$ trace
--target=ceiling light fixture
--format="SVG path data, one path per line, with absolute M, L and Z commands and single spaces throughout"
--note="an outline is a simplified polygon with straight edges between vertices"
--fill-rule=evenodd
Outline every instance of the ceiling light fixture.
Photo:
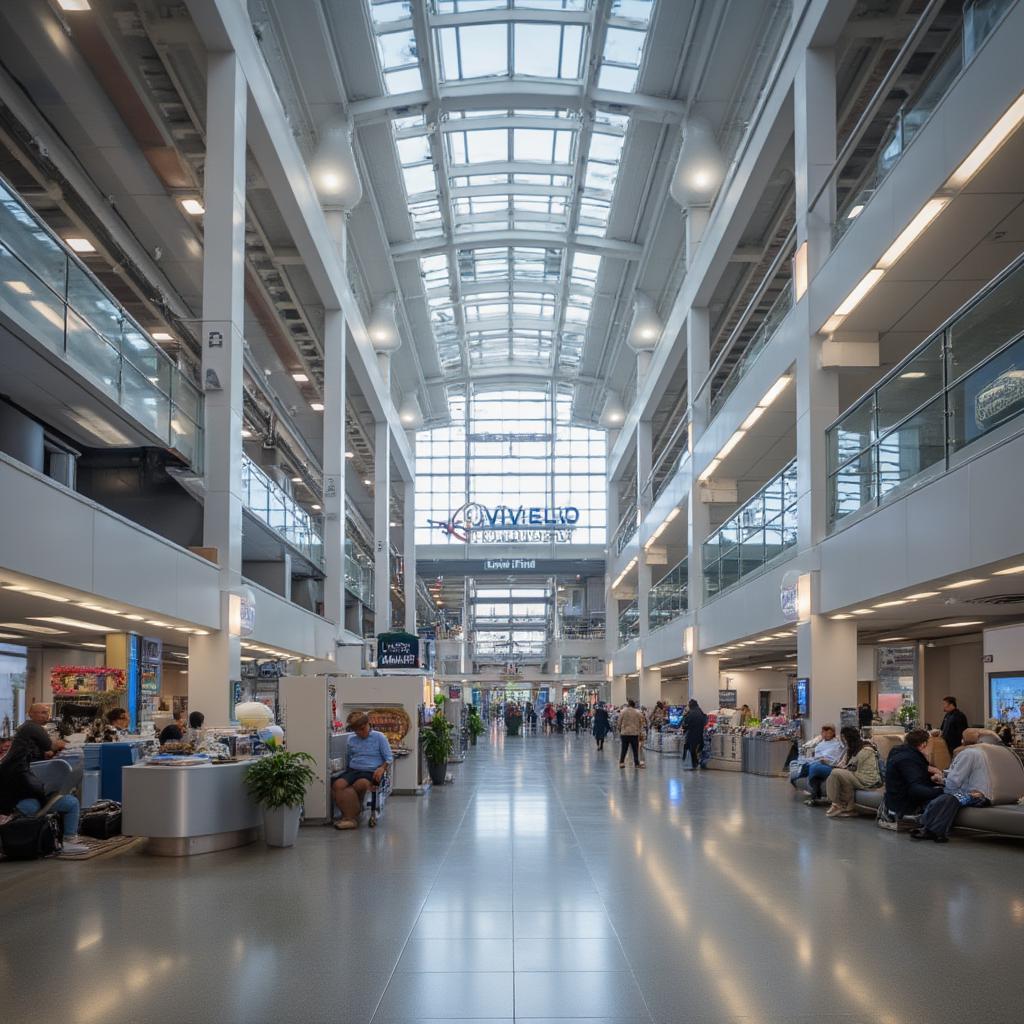
M 1018 126 L 1024 119 L 1024 93 L 1022 93 L 977 145 L 951 176 L 946 183 L 949 188 L 961 188 L 966 185 Z
M 51 616 L 31 616 L 32 621 L 36 621 L 50 623 L 54 625 L 62 625 L 71 628 L 97 632 L 117 632 L 116 627 L 113 627 L 71 618 Z
M 1009 567 L 995 572 L 994 575 L 1002 576 L 1003 575 L 1014 575 L 1024 573 L 1024 565 L 1016 565 L 1018 566 Z
M 82 254 L 88 254 L 96 252 L 95 246 L 88 239 L 80 237 L 68 237 L 63 240 L 75 253 Z
M 17 630 L 21 632 L 25 632 L 52 635 L 57 635 L 63 633 L 64 631 L 48 627 L 31 624 L 25 624 L 13 622 L 2 622 L 0 627 Z
M 907 599 L 898 599 L 875 604 L 874 608 L 878 609 L 903 605 L 909 602 Z
M 200 216 L 205 213 L 205 209 L 202 203 L 198 200 L 194 198 L 183 199 L 181 204 L 186 213 L 192 216 Z
M 905 637 L 896 636 L 890 637 L 879 638 L 877 642 L 888 642 L 905 641 L 909 638 Z
M 244 439 L 249 439 L 253 436 L 252 431 L 247 428 L 243 427 L 241 430 L 241 437 Z
M 78 12 L 87 11 L 91 10 L 89 0 L 58 0 L 58 4 L 63 11 L 70 12 Z
M 155 331 L 151 333 L 152 339 L 159 342 L 168 342 L 174 340 L 172 334 L 166 331 Z
M 346 450 L 344 454 L 344 457 L 349 460 L 354 459 L 354 452 Z
M 900 379 L 909 380 L 915 380 L 927 377 L 927 373 L 923 371 L 909 371 L 899 375 Z
M 981 625 L 983 624 L 983 620 L 971 620 L 967 621 L 962 621 L 942 624 L 940 628 L 954 628 Z
M 949 197 L 937 197 L 929 200 L 901 233 L 878 261 L 875 269 L 883 271 L 891 268 L 909 249 L 919 237 L 950 202 Z
M 294 372 L 290 374 L 294 381 L 298 383 L 306 383 L 310 380 L 307 374 L 303 372 Z
M 317 402 L 313 401 L 315 402 L 310 402 L 310 409 L 316 412 L 322 412 L 324 409 L 324 404 L 321 402 Z
M 985 578 L 973 578 L 971 579 L 961 580 L 945 585 L 940 588 L 943 590 L 951 590 L 964 588 L 985 582 Z
M 848 220 L 854 220 L 864 211 L 864 204 L 858 203 L 853 206 L 847 214 L 846 216 Z
M 907 596 L 907 600 L 911 601 L 929 598 L 939 596 L 940 591 L 931 591 L 927 592 L 921 592 Z
M 868 615 L 874 613 L 874 609 L 864 608 L 859 609 L 854 609 L 852 613 L 854 615 Z

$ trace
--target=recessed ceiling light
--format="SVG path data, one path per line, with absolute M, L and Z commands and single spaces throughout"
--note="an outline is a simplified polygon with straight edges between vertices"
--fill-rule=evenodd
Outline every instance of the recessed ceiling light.
M 160 620 L 145 620 L 148 624 L 156 627 L 169 628 L 171 627 L 171 624 Z
M 101 643 L 95 642 L 79 642 L 77 646 L 97 649 L 101 649 L 105 650 L 106 645 Z
M 173 335 L 166 331 L 153 331 L 151 335 L 154 341 L 166 342 L 174 340 Z
M 244 439 L 248 439 L 252 437 L 252 431 L 247 428 L 243 427 L 241 431 L 241 437 Z
M 392 521 L 388 523 L 390 528 L 394 528 L 397 526 L 397 522 Z
M 351 451 L 346 450 L 343 456 L 347 459 L 353 459 L 355 454 Z
M 313 503 L 310 507 L 315 511 L 320 511 L 322 507 L 320 504 Z
M 855 219 L 864 211 L 864 204 L 857 203 L 853 206 L 847 214 L 846 216 L 849 221 Z
M 369 479 L 365 479 L 364 478 L 363 483 L 366 487 L 372 486 L 373 482 L 373 481 Z
M 862 608 L 860 609 L 854 609 L 852 613 L 854 615 L 866 615 L 873 614 L 873 609 Z
M 89 0 L 58 0 L 59 5 L 62 10 L 69 12 L 89 11 L 91 10 Z
M 927 373 L 923 371 L 909 371 L 899 375 L 900 379 L 909 380 L 914 380 L 926 378 Z
M 191 631 L 193 635 L 197 635 L 206 636 L 210 635 L 209 630 L 199 629 L 192 629 Z
M 123 614 L 120 610 L 113 609 L 103 606 L 91 603 L 80 602 L 78 606 L 85 609 L 102 613 L 120 616 Z
M 8 633 L 0 632 L 0 639 L 22 640 L 26 638 L 17 634 Z
M 324 410 L 324 405 L 320 402 L 311 402 L 310 407 L 313 411 L 320 412 Z
M 122 618 L 123 617 L 128 620 L 135 621 L 144 621 L 144 616 L 132 613 L 128 614 L 123 614 Z
M 907 599 L 897 599 L 876 604 L 874 608 L 878 609 L 903 605 L 909 602 Z
M 958 581 L 944 586 L 940 589 L 946 590 L 950 590 L 963 588 L 979 584 L 985 582 L 985 578 L 976 578 L 974 579 L 970 579 Z
M 310 380 L 307 374 L 303 372 L 293 372 L 291 375 L 294 381 L 298 383 L 306 383 Z
M 11 622 L 0 623 L 0 627 L 26 632 L 44 634 L 50 634 L 55 635 L 63 633 L 64 631 L 49 627 Z
M 64 239 L 67 245 L 75 252 L 81 254 L 87 254 L 96 252 L 95 246 L 88 239 L 80 237 L 68 237 Z
M 877 642 L 887 642 L 904 641 L 909 639 L 906 637 L 895 636 L 893 637 L 889 637 L 879 638 Z
M 295 476 L 291 477 L 291 482 L 294 483 L 300 483 L 302 482 L 302 478 L 298 476 Z
M 199 216 L 205 214 L 205 209 L 201 202 L 194 198 L 183 199 L 181 204 L 185 212 L 193 216 Z
M 949 623 L 941 625 L 941 628 L 955 628 L 979 625 L 983 624 L 983 620 L 971 620 L 969 621 L 962 621 Z
M 58 625 L 68 626 L 70 628 L 80 629 L 89 631 L 112 632 L 117 632 L 116 627 L 112 627 L 104 625 L 71 618 L 50 616 L 33 616 L 29 617 L 34 621 L 46 622 Z
M 931 591 L 927 592 L 921 592 L 907 596 L 907 600 L 910 601 L 929 598 L 935 596 L 939 596 L 940 592 L 938 591 Z
M 1024 573 L 1024 565 L 1016 565 L 1018 566 L 1009 567 L 995 572 L 994 575 L 1012 575 Z

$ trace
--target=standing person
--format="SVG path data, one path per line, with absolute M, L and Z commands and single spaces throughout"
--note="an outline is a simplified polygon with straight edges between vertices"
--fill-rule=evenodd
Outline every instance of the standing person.
M 610 717 L 603 701 L 599 702 L 593 716 L 593 734 L 595 738 L 598 750 L 603 752 L 604 742 L 607 735 L 611 730 Z
M 639 759 L 639 744 L 644 725 L 642 713 L 637 709 L 635 699 L 628 699 L 627 706 L 622 709 L 619 716 L 620 754 L 619 767 L 624 769 L 627 750 L 631 750 L 635 767 L 639 768 L 646 767 Z
M 694 698 L 688 701 L 688 709 L 683 718 L 683 726 L 685 733 L 685 742 L 683 755 L 684 761 L 687 752 L 690 756 L 692 765 L 691 771 L 701 767 L 701 754 L 703 746 L 704 731 L 707 721 L 707 717 Z
M 574 710 L 574 731 L 577 736 L 583 730 L 583 724 L 586 713 L 586 708 L 582 701 L 578 701 Z
M 748 704 L 743 704 L 739 711 L 739 727 L 745 727 L 750 722 L 753 717 L 753 714 Z
M 555 709 L 552 703 L 547 703 L 544 708 L 543 715 L 545 731 L 551 732 L 553 728 L 553 725 L 556 715 Z
M 873 722 L 873 713 L 869 703 L 865 702 L 859 706 L 858 715 L 859 727 L 866 728 L 871 726 Z
M 560 704 L 557 709 L 555 714 L 556 732 L 561 735 L 564 731 L 565 710 L 564 706 Z
M 666 718 L 665 702 L 658 700 L 650 716 L 650 727 L 652 731 L 660 732 L 665 724 Z
M 965 715 L 958 707 L 956 697 L 948 696 L 943 699 L 944 717 L 940 726 L 940 730 L 942 737 L 946 743 L 951 757 L 962 744 L 963 734 L 968 726 L 968 721 Z

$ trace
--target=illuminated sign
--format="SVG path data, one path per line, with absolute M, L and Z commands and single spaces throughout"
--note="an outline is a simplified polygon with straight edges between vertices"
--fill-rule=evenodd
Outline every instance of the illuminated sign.
M 580 511 L 576 506 L 536 507 L 498 505 L 490 508 L 478 502 L 467 502 L 454 512 L 447 521 L 428 520 L 430 525 L 438 528 L 444 535 L 466 543 L 522 543 L 569 542 L 580 518 Z

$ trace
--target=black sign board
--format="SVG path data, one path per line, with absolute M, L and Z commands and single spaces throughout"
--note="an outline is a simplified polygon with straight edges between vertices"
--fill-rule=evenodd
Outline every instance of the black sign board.
M 404 632 L 395 632 L 377 635 L 377 669 L 390 668 L 417 668 L 419 664 L 419 648 L 420 642 L 418 637 Z
M 718 691 L 719 705 L 720 708 L 737 708 L 737 691 L 733 689 L 721 689 Z

